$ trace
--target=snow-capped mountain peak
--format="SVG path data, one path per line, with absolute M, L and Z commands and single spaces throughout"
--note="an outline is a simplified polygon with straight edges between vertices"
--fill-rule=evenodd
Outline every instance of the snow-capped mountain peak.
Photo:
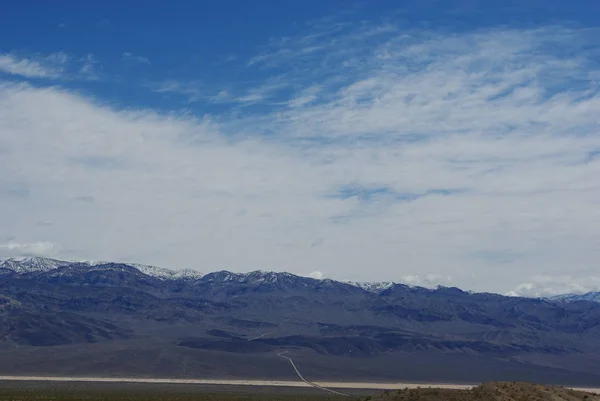
M 35 257 L 10 257 L 12 258 L 0 259 L 0 268 L 8 269 L 20 274 L 35 272 L 45 272 L 56 269 L 62 266 L 70 264 L 71 262 L 62 261 L 49 258 Z
M 558 295 L 547 298 L 552 301 L 567 302 L 581 301 L 600 302 L 600 292 L 589 292 L 584 294 L 566 294 Z
M 11 270 L 19 274 L 24 274 L 36 272 L 49 272 L 64 266 L 74 265 L 87 266 L 91 268 L 107 264 L 111 264 L 111 262 L 99 261 L 64 261 L 47 258 L 37 257 L 10 257 L 12 258 L 0 259 L 0 268 Z M 191 269 L 173 270 L 153 266 L 129 263 L 123 263 L 123 264 L 134 268 L 145 274 L 162 280 L 189 279 L 195 280 L 204 277 L 202 273 Z
M 278 272 L 257 270 L 246 273 L 236 273 L 228 271 L 220 271 L 209 273 L 197 282 L 199 286 L 205 283 L 209 283 L 218 284 L 222 286 L 233 287 L 243 286 L 245 287 L 278 288 L 282 290 L 294 288 L 308 287 L 314 279 L 304 277 L 285 272 Z
M 378 294 L 387 289 L 388 289 L 396 284 L 393 282 L 368 282 L 348 281 L 344 281 L 344 283 L 360 288 L 366 291 Z
M 285 279 L 291 279 L 296 278 L 300 279 L 300 277 L 289 273 L 258 270 L 246 273 L 235 273 L 228 271 L 221 271 L 209 273 L 204 277 L 206 281 L 214 281 L 227 282 L 232 281 L 246 283 L 275 282 Z
M 310 286 L 315 279 L 284 272 L 263 271 L 259 270 L 246 273 L 236 273 L 228 271 L 219 271 L 210 273 L 206 275 L 192 269 L 174 270 L 155 266 L 132 263 L 118 263 L 116 264 L 132 267 L 144 274 L 162 280 L 202 280 L 202 282 L 212 282 L 226 284 L 272 286 L 281 288 L 302 287 Z M 38 257 L 14 257 L 0 260 L 0 269 L 6 269 L 20 274 L 49 272 L 61 275 L 59 268 L 69 266 L 75 269 L 91 269 L 102 268 L 102 265 L 114 265 L 114 262 L 102 261 L 67 261 Z M 325 279 L 320 279 L 323 284 L 331 284 L 340 283 L 353 286 L 375 294 L 379 294 L 395 285 L 395 282 L 374 282 L 340 281 Z
M 168 279 L 198 279 L 204 276 L 204 274 L 197 271 L 191 269 L 173 270 L 149 265 L 135 264 L 128 263 L 128 265 L 132 266 L 139 270 L 143 273 L 148 275 L 154 277 L 167 280 Z

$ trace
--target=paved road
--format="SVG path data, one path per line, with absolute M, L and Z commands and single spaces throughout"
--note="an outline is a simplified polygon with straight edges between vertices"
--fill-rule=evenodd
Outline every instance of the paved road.
M 305 383 L 311 386 L 321 390 L 333 393 L 339 395 L 350 397 L 357 397 L 353 395 L 341 392 L 324 387 L 316 383 L 306 380 L 300 372 L 291 357 L 286 356 L 284 355 L 288 352 L 286 351 L 282 352 L 277 354 L 277 355 L 289 361 L 299 378 Z

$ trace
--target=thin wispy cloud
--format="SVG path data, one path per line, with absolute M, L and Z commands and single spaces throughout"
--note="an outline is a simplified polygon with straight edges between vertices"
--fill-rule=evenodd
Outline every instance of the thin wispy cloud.
M 7 212 L 2 227 L 18 243 L 29 243 L 39 221 L 65 222 L 51 227 L 55 241 L 89 259 L 122 259 L 129 254 L 142 255 L 140 262 L 205 270 L 283 270 L 320 277 L 389 280 L 430 286 L 447 283 L 471 289 L 527 294 L 544 294 L 565 289 L 549 286 L 537 290 L 535 277 L 572 277 L 572 287 L 582 285 L 598 257 L 600 177 L 600 89 L 597 78 L 600 72 L 593 39 L 597 31 L 556 26 L 527 29 L 496 28 L 451 34 L 361 22 L 357 24 L 323 24 L 302 35 L 274 41 L 243 67 L 260 71 L 264 79 L 240 80 L 226 88 L 210 82 L 188 85 L 182 80 L 163 81 L 152 88 L 156 95 L 177 94 L 207 102 L 233 105 L 215 114 L 167 113 L 151 109 L 107 107 L 103 102 L 64 88 L 4 83 L 0 95 L 0 141 L 10 152 L 0 158 L 0 168 L 16 182 L 26 183 L 35 194 L 25 203 L 0 196 L 0 207 Z M 80 163 L 74 169 L 74 160 L 112 161 L 108 163 Z
M 261 103 L 275 97 L 278 91 L 288 86 L 288 84 L 277 79 L 273 79 L 265 83 L 255 87 L 252 87 L 243 94 L 236 96 L 232 97 L 230 100 L 235 103 L 246 104 L 252 104 Z
M 9 257 L 12 256 L 49 256 L 55 254 L 58 250 L 58 246 L 50 242 L 19 243 L 15 242 L 10 242 L 6 243 L 0 243 L 0 252 Z
M 329 21 L 316 21 L 308 24 L 310 32 L 293 37 L 273 38 L 261 53 L 250 58 L 247 63 L 248 66 L 254 66 L 264 68 L 268 68 L 278 66 L 285 64 L 290 65 L 307 59 L 316 60 L 321 63 L 325 61 L 322 55 L 335 46 L 337 51 L 344 51 L 345 49 L 336 46 L 336 42 L 341 37 L 351 35 L 360 35 L 364 37 L 366 33 L 364 30 L 354 24 Z
M 2 73 L 29 78 L 56 78 L 60 77 L 63 71 L 63 67 L 69 58 L 63 53 L 53 53 L 46 57 L 30 58 L 19 57 L 12 54 L 6 53 L 0 55 L 0 73 Z
M 36 55 L 28 57 L 20 57 L 10 53 L 0 53 L 0 74 L 4 73 L 11 76 L 32 79 L 66 81 L 74 81 L 99 80 L 98 68 L 99 64 L 98 60 L 91 54 L 78 58 L 70 56 L 63 52 L 56 52 L 46 55 Z
M 319 85 L 315 85 L 304 89 L 292 99 L 288 101 L 288 105 L 293 108 L 305 106 L 314 101 L 318 99 L 318 94 L 322 89 Z
M 152 91 L 161 94 L 172 94 L 185 96 L 189 102 L 195 102 L 206 98 L 206 90 L 203 90 L 204 85 L 199 82 L 195 81 L 165 80 L 164 81 L 146 84 Z
M 278 92 L 289 86 L 287 83 L 283 82 L 276 78 L 271 78 L 267 81 L 255 86 L 247 84 L 240 88 L 231 88 L 225 89 L 221 87 L 217 87 L 197 81 L 169 80 L 153 83 L 147 85 L 152 91 L 157 93 L 179 95 L 187 98 L 188 102 L 201 102 L 219 104 L 226 104 L 244 106 L 266 103 L 278 104 L 277 96 Z
M 93 54 L 88 54 L 79 60 L 82 64 L 77 75 L 82 78 L 89 80 L 100 80 L 99 66 L 99 62 Z
M 131 52 L 124 52 L 122 56 L 122 59 L 127 62 L 134 62 L 144 64 L 151 64 L 150 60 L 146 57 L 132 54 Z

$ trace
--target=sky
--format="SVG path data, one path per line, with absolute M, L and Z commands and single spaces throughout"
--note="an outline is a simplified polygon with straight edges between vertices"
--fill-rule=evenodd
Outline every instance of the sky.
M 600 290 L 600 19 L 599 1 L 534 0 L 524 1 L 445 0 L 393 1 L 310 0 L 300 1 L 143 1 L 101 2 L 24 0 L 5 4 L 0 13 L 0 257 L 39 256 L 71 260 L 109 260 L 135 262 L 176 269 L 248 271 L 269 270 L 342 280 L 393 281 L 426 286 L 442 285 L 514 295 L 533 296 Z

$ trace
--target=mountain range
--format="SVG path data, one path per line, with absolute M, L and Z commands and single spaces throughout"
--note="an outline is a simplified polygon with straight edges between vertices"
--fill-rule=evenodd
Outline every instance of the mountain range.
M 548 298 L 550 300 L 555 301 L 572 302 L 579 301 L 600 302 L 600 292 L 588 292 L 584 294 L 574 294 L 572 293 L 553 296 Z
M 193 270 L 177 271 L 143 265 L 107 262 L 71 262 L 40 258 L 13 258 L 0 261 L 0 374 L 77 375 L 296 379 L 294 370 L 280 354 L 285 351 L 308 378 L 322 379 L 401 380 L 472 382 L 487 380 L 522 380 L 579 385 L 598 384 L 600 375 L 595 369 L 600 363 L 600 303 L 507 297 L 496 294 L 467 292 L 449 287 L 429 289 L 394 283 L 355 283 L 316 279 L 285 273 L 256 271 L 244 274 L 225 271 L 202 274 Z

